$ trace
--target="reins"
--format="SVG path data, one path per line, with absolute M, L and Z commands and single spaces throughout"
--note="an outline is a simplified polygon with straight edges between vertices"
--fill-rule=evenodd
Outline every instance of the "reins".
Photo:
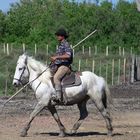
M 13 95 L 7 100 L 5 102 L 2 106 L 1 112 L 2 112 L 5 105 L 13 98 L 18 94 L 26 87 L 30 84 L 32 83 L 40 77 L 44 72 L 50 68 L 50 64 L 49 64 L 46 69 L 39 74 L 36 78 L 26 84 L 21 88 Z

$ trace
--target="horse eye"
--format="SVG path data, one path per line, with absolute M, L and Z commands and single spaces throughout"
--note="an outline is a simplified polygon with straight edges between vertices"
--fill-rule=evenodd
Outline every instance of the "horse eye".
M 19 68 L 19 70 L 22 70 L 24 68 Z

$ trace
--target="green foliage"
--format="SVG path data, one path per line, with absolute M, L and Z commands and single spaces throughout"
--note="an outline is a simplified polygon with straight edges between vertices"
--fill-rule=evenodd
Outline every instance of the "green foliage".
M 0 11 L 0 42 L 2 42 L 2 40 L 5 35 L 5 25 L 6 27 L 5 18 L 5 14 L 1 12 L 3 11 Z
M 133 47 L 138 48 L 140 41 L 140 13 L 137 11 L 135 3 L 129 3 L 123 0 L 120 0 L 116 7 L 114 8 L 111 3 L 106 1 L 102 2 L 100 6 L 91 3 L 91 4 L 85 2 L 81 3 L 77 3 L 73 0 L 71 3 L 69 0 L 20 0 L 21 2 L 12 4 L 10 10 L 5 14 L 0 11 L 0 42 L 8 42 L 32 44 L 38 43 L 39 44 L 48 44 L 54 46 L 57 44 L 54 33 L 58 28 L 63 27 L 68 30 L 70 35 L 69 39 L 71 44 L 75 44 L 83 38 L 89 33 L 95 29 L 98 29 L 98 32 L 87 40 L 83 44 L 89 46 L 98 45 L 104 47 L 108 45 L 113 46 L 121 46 L 129 48 L 133 46 Z

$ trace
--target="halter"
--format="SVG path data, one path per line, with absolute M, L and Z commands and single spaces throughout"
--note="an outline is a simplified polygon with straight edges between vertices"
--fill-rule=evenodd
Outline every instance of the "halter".
M 14 79 L 21 83 L 23 85 L 25 85 L 27 83 L 23 83 L 21 79 L 26 69 L 27 67 L 27 69 L 29 76 L 27 77 L 30 77 L 30 72 L 28 67 L 26 63 L 25 62 L 26 66 L 26 67 L 24 67 L 22 72 L 19 78 L 20 79 L 14 78 Z M 28 80 L 27 84 L 28 83 L 29 82 Z

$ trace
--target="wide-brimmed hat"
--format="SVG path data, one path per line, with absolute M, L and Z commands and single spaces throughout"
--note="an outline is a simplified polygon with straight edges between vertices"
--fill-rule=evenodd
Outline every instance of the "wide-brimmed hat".
M 58 29 L 56 33 L 55 34 L 55 35 L 60 36 L 65 36 L 63 37 L 68 38 L 68 34 L 65 29 L 61 28 L 59 29 Z

